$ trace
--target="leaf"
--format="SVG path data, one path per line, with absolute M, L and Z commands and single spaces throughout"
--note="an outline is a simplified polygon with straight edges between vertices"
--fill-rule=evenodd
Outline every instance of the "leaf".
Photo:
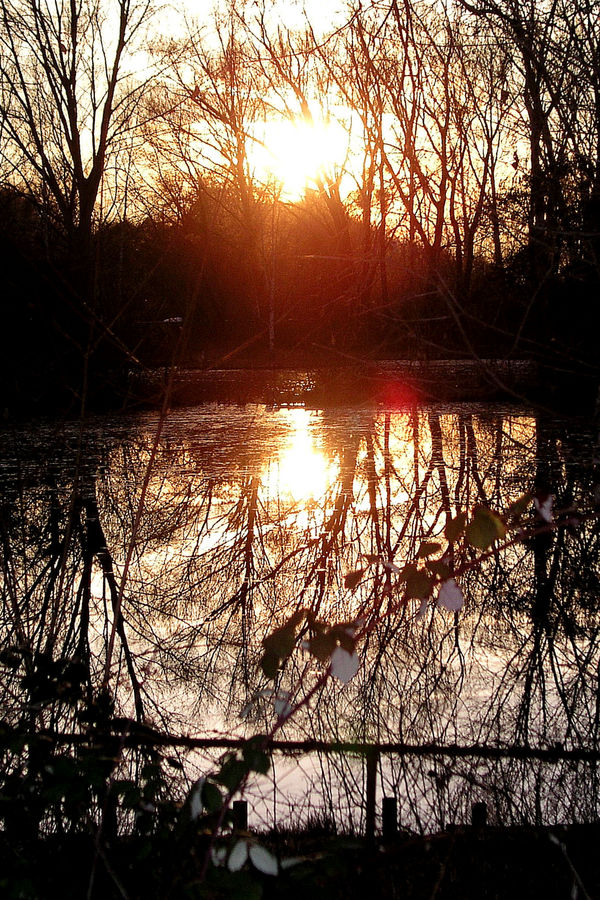
M 534 505 L 538 514 L 542 520 L 548 523 L 553 523 L 553 494 L 540 494 L 533 498 Z
M 280 659 L 285 659 L 290 655 L 293 650 L 295 642 L 295 625 L 286 624 L 265 637 L 262 642 L 266 652 L 275 655 Z
M 432 560 L 427 562 L 427 569 L 435 576 L 443 580 L 446 580 L 451 577 L 451 569 L 446 563 L 441 560 Z
M 269 851 L 265 848 L 259 845 L 252 845 L 249 849 L 249 855 L 252 863 L 261 873 L 269 875 L 278 875 L 278 863 L 276 857 Z
M 438 552 L 442 549 L 440 544 L 436 542 L 423 541 L 420 546 L 417 556 L 418 559 L 424 559 L 428 557 L 433 555 Z
M 401 569 L 392 561 L 382 561 L 381 564 L 384 569 L 385 570 L 397 575 L 401 575 Z
M 189 800 L 189 805 L 190 817 L 193 821 L 197 820 L 202 813 L 204 808 L 204 805 L 202 799 L 202 790 L 205 782 L 205 778 L 200 778 L 192 788 L 188 796 Z
M 431 594 L 433 587 L 433 578 L 424 570 L 414 570 L 409 576 L 406 581 L 406 599 L 422 599 L 427 598 Z
M 240 870 L 246 862 L 248 858 L 248 843 L 244 840 L 238 840 L 232 849 L 227 862 L 227 868 L 232 872 L 236 872 Z
M 346 574 L 344 583 L 346 588 L 350 590 L 355 590 L 362 578 L 366 569 L 362 568 L 361 569 L 350 572 Z
M 306 618 L 308 612 L 304 608 L 300 608 L 294 612 L 286 624 L 286 627 L 295 628 Z
M 448 521 L 445 527 L 444 533 L 446 540 L 450 543 L 455 542 L 463 534 L 467 520 L 467 516 L 465 512 L 459 512 L 456 517 Z
M 203 784 L 201 788 L 201 800 L 208 813 L 213 813 L 219 811 L 223 804 L 223 799 L 220 790 L 216 785 L 209 781 L 203 779 Z
M 450 611 L 456 612 L 462 608 L 464 604 L 464 597 L 461 589 L 454 578 L 450 578 L 442 583 L 438 594 L 437 601 L 438 605 Z
M 418 571 L 416 564 L 412 563 L 408 564 L 401 569 L 399 573 L 399 582 L 407 582 L 411 577 L 415 575 Z
M 504 538 L 506 534 L 506 527 L 499 515 L 486 507 L 481 506 L 477 506 L 474 511 L 472 520 L 466 528 L 466 536 L 469 543 L 476 548 L 484 551 L 488 549 L 496 540 Z
M 513 521 L 519 519 L 523 514 L 533 499 L 531 493 L 525 493 L 515 501 L 509 505 L 507 512 L 507 517 Z
M 306 616 L 305 609 L 299 609 L 290 617 L 286 623 L 264 638 L 262 642 L 265 652 L 260 662 L 260 666 L 267 677 L 274 680 L 281 665 L 291 654 L 294 648 L 296 640 L 296 629 Z
M 245 761 L 239 759 L 233 755 L 229 755 L 222 764 L 218 773 L 213 777 L 231 793 L 237 790 L 245 776 L 247 775 L 249 767 Z
M 249 769 L 260 774 L 267 774 L 270 768 L 271 762 L 269 754 L 265 751 L 264 746 L 266 739 L 266 735 L 256 735 L 247 741 L 242 748 L 242 756 Z
M 351 653 L 341 647 L 336 647 L 331 656 L 331 674 L 344 683 L 348 683 L 354 676 L 357 672 L 359 667 L 359 658 L 355 651 Z
M 308 642 L 308 646 L 309 652 L 321 662 L 326 662 L 330 657 L 333 651 L 336 647 L 336 641 L 331 632 L 315 634 Z
M 280 658 L 277 654 L 267 650 L 260 661 L 260 666 L 266 677 L 272 680 L 275 680 L 279 669 Z

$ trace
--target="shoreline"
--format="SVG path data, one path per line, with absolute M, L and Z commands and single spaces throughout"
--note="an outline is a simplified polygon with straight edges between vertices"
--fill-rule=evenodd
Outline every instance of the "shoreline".
M 387 360 L 338 363 L 297 366 L 262 363 L 247 365 L 148 369 L 130 372 L 128 382 L 132 397 L 141 404 L 160 405 L 166 389 L 170 391 L 170 404 L 174 406 L 194 405 L 205 402 L 264 403 L 268 405 L 302 405 L 312 408 L 330 407 L 338 405 L 380 405 L 392 408 L 405 408 L 429 402 L 492 402 L 505 400 L 561 408 L 592 408 L 596 389 L 595 380 L 563 374 L 553 379 L 536 360 Z

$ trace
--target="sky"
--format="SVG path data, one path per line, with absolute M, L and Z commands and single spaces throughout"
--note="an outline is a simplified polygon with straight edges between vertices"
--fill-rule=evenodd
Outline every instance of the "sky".
M 286 28 L 295 29 L 302 28 L 305 21 L 305 13 L 315 29 L 324 30 L 342 18 L 345 5 L 344 0 L 275 0 L 265 3 L 266 8 L 273 10 L 270 14 Z M 227 6 L 218 0 L 183 0 L 182 4 L 166 4 L 160 19 L 179 29 L 182 15 L 199 22 L 210 23 L 215 8 Z M 259 2 L 246 4 L 250 14 L 258 10 Z M 236 3 L 236 8 L 242 10 L 243 3 Z

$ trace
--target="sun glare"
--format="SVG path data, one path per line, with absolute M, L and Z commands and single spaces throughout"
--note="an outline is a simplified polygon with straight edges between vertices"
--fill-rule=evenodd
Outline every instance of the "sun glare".
M 292 200 L 300 198 L 308 188 L 316 186 L 321 179 L 327 180 L 334 172 L 342 167 L 347 153 L 347 134 L 341 126 L 331 122 L 316 122 L 282 120 L 265 122 L 263 134 L 252 149 L 252 161 L 258 176 L 269 176 L 277 182 L 284 198 Z

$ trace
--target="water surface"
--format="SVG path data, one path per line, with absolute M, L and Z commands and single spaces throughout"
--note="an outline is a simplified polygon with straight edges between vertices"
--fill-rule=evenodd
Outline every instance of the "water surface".
M 270 684 L 260 670 L 261 640 L 302 606 L 329 623 L 360 620 L 366 634 L 359 644 L 360 670 L 346 686 L 332 678 L 280 730 L 280 737 L 369 742 L 579 749 L 599 747 L 598 530 L 592 517 L 575 521 L 573 510 L 590 514 L 598 494 L 598 448 L 586 422 L 566 422 L 507 405 L 462 404 L 421 406 L 402 411 L 359 406 L 316 410 L 208 404 L 171 412 L 163 423 L 156 414 L 94 419 L 84 424 L 21 426 L 0 434 L 0 486 L 3 514 L 4 572 L 2 641 L 5 648 L 22 641 L 57 658 L 85 658 L 90 692 L 102 681 L 110 651 L 110 674 L 120 711 L 177 734 L 242 736 L 269 729 L 275 720 Z M 591 763 L 455 759 L 441 753 L 428 758 L 384 757 L 378 771 L 378 793 L 398 796 L 402 823 L 422 830 L 465 819 L 472 801 L 485 799 L 496 822 L 591 819 L 599 812 L 596 771 Z M 395 569 L 415 561 L 423 541 L 439 542 L 445 552 L 444 528 L 449 519 L 482 503 L 503 514 L 526 491 L 552 492 L 557 518 L 564 509 L 572 524 L 493 552 L 479 565 L 473 548 L 458 546 L 452 560 L 466 603 L 458 614 L 418 600 L 405 601 Z M 316 756 L 278 763 L 276 782 L 254 786 L 272 799 L 259 812 L 268 822 L 331 814 L 359 827 L 364 810 L 364 767 L 361 758 Z M 323 670 L 319 663 L 299 647 L 278 677 L 277 688 L 299 703 Z M 24 697 L 15 672 L 3 688 L 6 716 L 19 719 Z M 121 604 L 123 626 L 109 652 L 115 601 Z M 182 760 L 190 778 L 208 764 L 198 753 Z M 354 590 L 345 585 L 348 572 L 365 571 Z M 542 524 L 531 503 L 522 526 Z

